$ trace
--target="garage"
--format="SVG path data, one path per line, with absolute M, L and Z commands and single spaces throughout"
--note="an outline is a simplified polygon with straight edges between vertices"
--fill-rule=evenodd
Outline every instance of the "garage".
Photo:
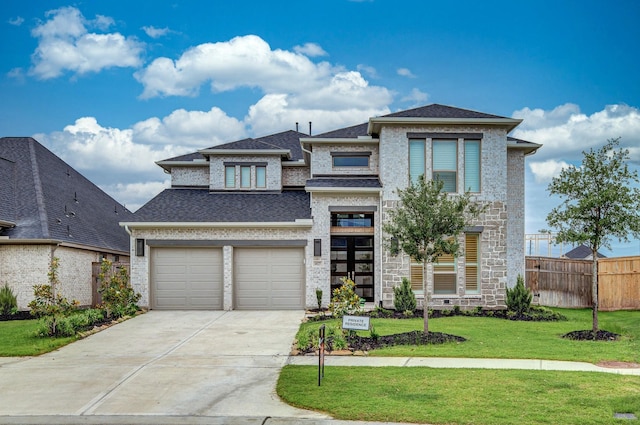
M 223 308 L 223 273 L 222 250 L 217 248 L 156 247 L 151 250 L 151 305 L 152 309 L 181 310 L 215 310 Z
M 244 310 L 287 310 L 304 308 L 304 250 L 300 248 L 234 248 L 234 263 L 235 309 Z

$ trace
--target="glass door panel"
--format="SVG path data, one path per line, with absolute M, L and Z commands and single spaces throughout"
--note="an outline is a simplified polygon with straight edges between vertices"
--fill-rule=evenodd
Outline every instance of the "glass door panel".
M 374 301 L 374 259 L 373 236 L 335 236 L 331 238 L 331 292 L 342 285 L 341 278 L 346 277 L 352 279 L 356 284 L 356 293 L 367 301 Z

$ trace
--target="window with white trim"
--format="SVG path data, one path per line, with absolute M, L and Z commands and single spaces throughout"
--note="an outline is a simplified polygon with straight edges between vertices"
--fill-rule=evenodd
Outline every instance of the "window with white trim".
M 480 192 L 480 152 L 481 152 L 479 140 L 465 140 L 464 145 L 464 190 L 469 192 L 478 193 Z
M 225 188 L 235 188 L 236 186 L 236 167 L 234 166 L 225 166 Z
M 449 140 L 435 139 L 432 143 L 433 150 L 432 157 L 432 179 L 439 180 L 444 183 L 442 191 L 452 193 L 457 191 L 457 140 Z

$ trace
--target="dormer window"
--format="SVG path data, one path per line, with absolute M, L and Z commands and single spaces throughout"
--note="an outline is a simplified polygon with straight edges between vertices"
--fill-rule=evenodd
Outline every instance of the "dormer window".
M 224 185 L 225 189 L 239 189 L 243 190 L 260 189 L 266 189 L 267 186 L 266 175 L 267 162 L 224 162 L 225 176 Z
M 369 160 L 372 152 L 359 151 L 354 152 L 331 152 L 332 160 L 334 168 L 345 167 L 350 167 L 369 168 Z

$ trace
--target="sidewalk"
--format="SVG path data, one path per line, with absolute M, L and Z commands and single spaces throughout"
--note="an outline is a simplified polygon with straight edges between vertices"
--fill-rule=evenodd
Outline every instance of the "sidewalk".
M 584 362 L 577 362 L 531 359 L 498 359 L 476 358 L 398 357 L 339 356 L 326 355 L 325 360 L 325 366 L 342 366 L 355 367 L 360 366 L 383 367 L 420 367 L 443 368 L 467 368 L 490 369 L 514 369 L 560 371 L 597 372 L 640 376 L 640 368 L 626 368 L 622 367 L 614 368 L 603 367 Z M 295 365 L 318 365 L 318 356 L 290 356 L 286 364 Z

